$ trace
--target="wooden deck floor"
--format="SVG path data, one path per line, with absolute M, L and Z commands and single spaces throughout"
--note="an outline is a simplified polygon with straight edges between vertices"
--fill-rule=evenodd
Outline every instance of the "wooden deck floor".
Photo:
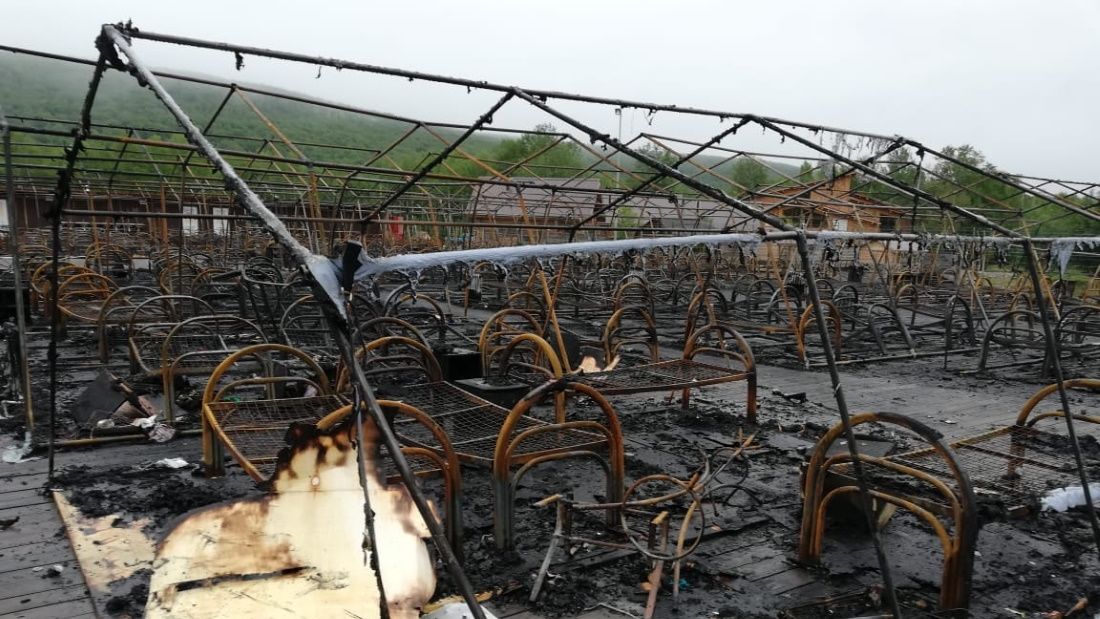
M 41 460 L 16 465 L 4 464 L 0 478 L 0 522 L 18 518 L 14 524 L 0 531 L 0 617 L 30 619 L 76 618 L 95 617 L 95 613 L 73 550 L 64 534 L 61 520 L 51 498 L 42 492 L 47 480 Z M 63 568 L 59 575 L 50 575 L 50 568 L 55 565 Z

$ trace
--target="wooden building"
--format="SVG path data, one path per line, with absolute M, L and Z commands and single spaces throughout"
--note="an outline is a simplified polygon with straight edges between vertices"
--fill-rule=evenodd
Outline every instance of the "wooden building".
M 774 187 L 748 197 L 748 201 L 762 209 L 774 209 L 770 212 L 790 224 L 809 230 L 822 230 L 860 232 L 909 232 L 909 220 L 905 218 L 907 209 L 872 198 L 851 189 L 854 175 L 848 174 L 820 184 L 814 184 Z

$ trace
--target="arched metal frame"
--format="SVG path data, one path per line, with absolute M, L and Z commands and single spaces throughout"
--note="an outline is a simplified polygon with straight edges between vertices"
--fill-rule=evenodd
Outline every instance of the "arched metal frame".
M 1021 345 L 1026 346 L 1031 344 L 1033 348 L 1039 348 L 1035 344 L 1036 340 L 1045 338 L 1045 334 L 1035 329 L 1035 322 L 1041 322 L 1041 317 L 1029 310 L 1009 310 L 994 320 L 986 330 L 981 343 L 981 350 L 977 366 L 978 370 L 983 372 L 986 368 L 991 344 L 995 342 L 1005 345 Z M 1025 320 L 1027 324 L 1026 333 L 1030 336 L 1024 340 L 1017 337 L 1020 330 L 1016 323 L 1021 318 Z M 1011 336 L 1008 340 L 999 335 L 1002 329 L 1007 331 Z M 1044 341 L 1043 351 L 1050 349 Z M 1046 367 L 1047 363 L 1045 361 L 1042 366 Z
M 427 295 L 415 292 L 407 292 L 396 297 L 392 296 L 387 300 L 385 310 L 387 316 L 398 317 L 415 325 L 413 317 L 426 317 L 426 323 L 417 327 L 428 336 L 442 345 L 445 341 L 450 328 L 447 322 L 447 313 L 439 302 Z M 431 310 L 425 313 L 422 307 L 417 306 L 422 303 Z
M 699 354 L 704 354 L 722 357 L 739 363 L 745 376 L 746 385 L 746 419 L 751 424 L 757 424 L 757 375 L 754 357 L 750 346 L 743 336 L 730 326 L 722 323 L 712 323 L 694 332 L 687 337 L 683 354 L 683 359 L 692 360 Z M 690 388 L 684 388 L 681 397 L 681 405 L 684 410 L 688 408 L 690 401 Z M 717 346 L 706 345 L 703 341 L 705 336 L 716 335 L 719 341 Z M 732 342 L 737 346 L 732 350 L 727 347 L 727 342 Z
M 640 345 L 647 350 L 649 363 L 656 363 L 660 361 L 660 345 L 658 340 L 656 323 L 649 305 L 633 304 L 620 305 L 621 299 L 616 300 L 617 308 L 604 325 L 603 338 L 604 363 L 607 364 L 623 354 L 624 348 Z M 624 323 L 624 319 L 631 320 L 636 324 Z
M 176 376 L 202 376 L 217 368 L 212 359 L 233 351 L 235 348 L 226 343 L 225 338 L 230 335 L 238 336 L 247 334 L 260 344 L 266 344 L 266 336 L 261 328 L 255 323 L 243 317 L 221 314 L 206 316 L 198 316 L 184 320 L 173 326 L 165 336 L 161 348 L 160 376 L 162 380 L 162 388 L 165 395 L 164 407 L 166 420 L 172 424 L 174 417 Z M 193 328 L 197 328 L 204 335 L 210 336 L 215 346 L 208 349 L 187 351 L 180 353 L 172 347 L 177 338 Z M 233 325 L 243 329 L 235 331 L 225 331 L 227 325 Z M 198 360 L 206 360 L 198 365 L 189 365 Z
M 433 352 L 426 345 L 414 339 L 401 336 L 387 336 L 370 341 L 357 350 L 355 358 L 366 376 L 371 377 L 382 374 L 407 373 L 411 371 L 424 375 L 425 380 L 420 382 L 434 383 L 442 380 L 442 370 Z M 339 369 L 336 387 L 337 393 L 343 393 L 351 387 L 351 372 L 344 366 Z M 396 353 L 390 351 L 395 348 L 400 349 Z
M 430 344 L 427 338 L 420 329 L 404 320 L 391 316 L 380 316 L 364 321 L 356 327 L 352 334 L 352 341 L 356 343 L 369 341 L 389 335 L 400 335 L 404 337 L 411 337 L 430 349 Z
M 701 322 L 705 325 L 722 321 L 730 316 L 730 306 L 719 289 L 708 286 L 702 290 L 695 292 L 688 306 L 684 334 L 685 338 L 690 338 Z M 714 305 L 717 300 L 717 307 Z M 705 320 L 701 320 L 705 315 Z
M 140 372 L 149 377 L 159 377 L 164 369 L 159 363 L 155 366 L 149 364 L 151 360 L 162 361 L 160 341 L 180 322 L 188 318 L 184 313 L 177 313 L 176 303 L 191 302 L 194 317 L 215 315 L 213 308 L 200 299 L 187 295 L 159 295 L 145 299 L 130 307 L 130 314 L 126 321 L 126 331 L 131 369 L 134 373 Z M 147 307 L 159 307 L 163 312 L 164 320 L 149 322 L 148 319 L 157 317 Z M 153 352 L 151 357 L 146 355 Z
M 462 480 L 459 459 L 446 432 L 424 411 L 400 401 L 382 399 L 377 402 L 388 414 L 409 417 L 429 431 L 438 445 L 437 449 L 429 449 L 412 446 L 402 446 L 402 452 L 407 455 L 426 459 L 434 463 L 440 470 L 444 483 L 444 524 L 450 542 L 461 559 L 464 540 L 461 507 L 461 496 Z M 349 419 L 352 415 L 353 409 L 351 404 L 335 411 L 317 422 L 318 429 L 325 431 Z M 395 479 L 391 476 L 390 480 L 402 483 L 399 476 Z
M 808 367 L 810 362 L 807 350 L 807 337 L 810 325 L 817 324 L 822 320 L 826 322 L 819 327 L 819 335 L 823 340 L 828 339 L 832 348 L 838 355 L 842 347 L 842 326 L 844 321 L 843 316 L 838 307 L 830 301 L 822 301 L 823 306 L 828 308 L 828 313 L 818 312 L 815 305 L 810 305 L 802 312 L 795 330 L 795 342 L 799 360 Z
M 141 292 L 148 294 L 147 298 L 161 295 L 161 291 L 148 286 L 135 285 L 120 288 L 114 291 L 102 304 L 96 326 L 96 339 L 100 363 L 108 364 L 110 355 L 110 336 L 108 332 L 109 326 L 113 324 L 112 319 L 112 314 L 120 314 L 135 307 L 130 298 L 134 293 Z M 115 305 L 116 301 L 121 299 L 124 304 Z
M 274 353 L 296 358 L 312 373 L 312 378 L 304 379 L 317 388 L 321 396 L 332 394 L 330 383 L 324 371 L 309 354 L 292 347 L 276 343 L 263 343 L 245 347 L 232 352 L 213 368 L 202 394 L 202 445 L 204 466 L 208 476 L 224 476 L 223 448 L 227 448 L 245 471 L 254 479 L 261 481 L 266 478 L 238 448 L 222 427 L 210 405 L 223 399 L 228 392 L 237 387 L 252 385 L 263 385 L 268 392 L 269 399 L 274 399 L 274 384 L 303 381 L 301 377 L 275 376 L 265 356 Z M 240 360 L 255 358 L 265 372 L 264 376 L 239 379 L 218 387 L 222 379 Z
M 1039 404 L 1051 395 L 1058 392 L 1060 387 L 1066 389 L 1075 389 L 1100 391 L 1100 379 L 1080 378 L 1066 380 L 1062 383 L 1056 383 L 1045 386 L 1030 397 L 1018 414 L 1015 423 L 1016 427 L 1033 427 L 1039 420 L 1055 417 L 1067 417 L 1066 410 L 1062 409 L 1032 414 Z M 1072 418 L 1100 425 L 1100 416 L 1090 416 L 1071 413 Z
M 590 449 L 559 451 L 521 458 L 516 455 L 522 444 L 540 436 L 568 430 L 577 430 L 599 434 L 605 439 L 608 451 L 606 466 L 607 478 L 606 494 L 610 502 L 619 502 L 623 498 L 625 470 L 625 451 L 621 426 L 616 413 L 609 401 L 595 388 L 566 378 L 546 383 L 530 392 L 513 407 L 501 427 L 494 452 L 492 467 L 492 480 L 494 496 L 494 538 L 497 549 L 506 550 L 514 547 L 514 499 L 516 490 L 524 475 L 538 464 L 570 458 L 594 458 L 603 463 L 603 457 Z M 536 405 L 551 396 L 557 401 L 571 396 L 583 396 L 592 400 L 604 415 L 604 422 L 588 420 L 567 421 L 564 414 L 558 415 L 555 423 L 537 426 L 516 433 L 520 420 Z M 619 514 L 609 511 L 609 524 L 613 523 Z M 517 466 L 521 467 L 514 474 L 511 470 Z
M 497 312 L 487 319 L 479 334 L 478 343 L 478 350 L 481 354 L 482 374 L 488 376 L 492 362 L 504 347 L 514 338 L 525 333 L 541 336 L 542 330 L 540 322 L 533 316 L 525 310 L 514 308 L 506 308 Z
M 862 413 L 851 417 L 851 427 L 869 423 L 880 423 L 900 426 L 913 432 L 930 445 L 942 459 L 950 472 L 954 487 L 926 472 L 880 457 L 860 455 L 860 462 L 914 478 L 931 486 L 947 504 L 953 523 L 953 533 L 949 533 L 933 513 L 915 501 L 878 489 L 869 489 L 872 497 L 908 510 L 931 526 L 941 543 L 944 556 L 940 592 L 940 609 L 947 612 L 965 612 L 969 605 L 974 552 L 978 533 L 977 501 L 968 476 L 959 464 L 954 452 L 937 431 L 909 417 L 894 413 Z M 830 448 L 847 430 L 841 423 L 826 432 L 818 442 L 809 460 L 803 484 L 803 514 L 799 547 L 799 560 L 808 563 L 817 563 L 821 557 L 826 511 L 830 502 L 839 496 L 860 491 L 855 484 L 843 484 L 826 491 L 826 478 L 832 469 L 840 465 L 851 465 L 854 459 L 851 454 L 828 455 Z

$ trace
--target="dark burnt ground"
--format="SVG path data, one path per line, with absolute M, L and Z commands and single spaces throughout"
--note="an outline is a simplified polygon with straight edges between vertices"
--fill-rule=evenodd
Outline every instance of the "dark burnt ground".
M 96 422 L 109 417 L 109 411 L 84 409 L 77 406 L 78 398 L 104 367 L 128 385 L 136 394 L 150 397 L 154 405 L 161 407 L 163 402 L 161 381 L 148 379 L 133 371 L 128 360 L 125 341 L 116 341 L 109 349 L 108 362 L 105 367 L 100 361 L 94 326 L 73 324 L 64 331 L 58 341 L 56 435 L 58 440 L 141 433 L 128 427 L 96 428 Z M 32 382 L 32 397 L 37 417 L 34 433 L 35 444 L 41 452 L 49 439 L 50 379 L 48 356 L 49 328 L 45 324 L 31 327 L 27 336 L 28 358 Z M 199 393 L 204 385 L 198 376 L 177 381 L 176 424 L 179 429 L 198 427 Z M 13 414 L 11 419 L 0 419 L 0 432 L 21 440 L 26 429 L 22 413 L 13 407 L 8 411 Z
M 721 524 L 729 533 L 704 541 L 682 574 L 680 603 L 672 605 L 670 576 L 666 574 L 658 607 L 660 616 L 779 616 L 781 608 L 798 617 L 856 616 L 878 612 L 877 566 L 868 535 L 850 513 L 829 518 L 822 567 L 804 568 L 795 563 L 801 512 L 799 469 L 815 439 L 832 419 L 830 412 L 813 404 L 799 405 L 775 396 L 764 396 L 762 408 L 768 416 L 757 434 L 763 448 L 752 455 L 742 490 L 722 511 Z M 1023 520 L 1009 520 L 1003 513 L 989 508 L 980 537 L 974 575 L 974 616 L 1002 615 L 1005 607 L 1029 611 L 1066 610 L 1084 595 L 1099 600 L 1097 562 L 1089 531 L 1081 512 L 1033 515 Z M 553 524 L 552 509 L 530 507 L 533 502 L 554 492 L 571 491 L 580 499 L 600 496 L 603 478 L 592 466 L 561 464 L 536 469 L 517 497 L 517 552 L 501 556 L 492 545 L 491 497 L 482 493 L 477 476 L 466 486 L 467 569 L 479 588 L 503 588 L 502 600 L 524 606 L 531 582 L 544 553 Z M 730 443 L 744 423 L 738 403 L 718 399 L 700 403 L 686 414 L 655 399 L 638 398 L 629 404 L 616 400 L 628 440 L 628 477 L 662 471 L 685 476 L 697 464 L 696 448 Z M 529 608 L 541 616 L 570 616 L 605 604 L 639 615 L 647 594 L 641 588 L 649 565 L 635 554 L 612 563 L 574 566 L 559 560 L 540 600 Z M 883 539 L 907 616 L 919 616 L 936 608 L 943 551 L 929 528 L 914 517 L 899 512 L 883 531 Z M 895 443 L 900 450 L 913 445 L 886 428 L 865 428 L 864 438 Z M 827 607 L 813 603 L 828 596 L 843 600 Z M 591 548 L 576 547 L 574 561 L 591 554 Z
M 198 438 L 183 438 L 163 444 L 142 443 L 68 451 L 58 453 L 58 469 L 49 489 L 60 490 L 74 507 L 87 517 L 96 518 L 118 514 L 110 526 L 129 527 L 136 521 L 149 519 L 142 532 L 157 541 L 180 516 L 198 507 L 259 493 L 255 483 L 235 466 L 230 466 L 226 478 L 208 479 L 197 473 L 196 463 L 202 454 Z M 148 593 L 150 569 L 140 569 L 131 577 L 110 583 L 110 594 L 99 600 L 99 611 L 115 617 L 141 617 Z M 156 464 L 160 459 L 181 457 L 191 462 L 187 467 L 176 469 Z M 43 459 L 16 465 L 31 468 L 46 468 Z
M 744 482 L 713 522 L 729 531 L 704 541 L 683 570 L 679 606 L 672 607 L 670 575 L 666 572 L 658 607 L 661 616 L 778 617 L 780 609 L 799 607 L 828 595 L 841 598 L 834 609 L 812 606 L 790 611 L 797 617 L 851 616 L 875 611 L 877 573 L 869 538 L 850 516 L 829 521 L 822 567 L 802 568 L 795 563 L 800 517 L 800 466 L 819 434 L 835 421 L 832 411 L 811 402 L 802 404 L 763 391 L 761 398 L 761 428 L 747 427 L 740 398 L 712 390 L 697 398 L 689 411 L 666 405 L 664 397 L 633 396 L 614 399 L 627 437 L 627 479 L 661 471 L 685 477 L 700 464 L 699 451 L 736 443 L 739 428 L 745 436 L 755 430 L 760 448 L 750 454 Z M 994 517 L 982 527 L 974 579 L 975 616 L 999 615 L 1005 607 L 1029 611 L 1065 610 L 1083 595 L 1100 599 L 1096 574 L 1100 572 L 1081 513 L 1039 514 L 1020 521 Z M 64 466 L 56 482 L 73 504 L 90 517 L 119 512 L 119 525 L 148 516 L 151 536 L 163 535 L 175 517 L 199 506 L 256 492 L 254 484 L 233 465 L 225 479 L 204 479 L 187 469 L 173 470 L 149 465 L 166 456 L 198 460 L 198 440 L 183 439 L 162 445 L 133 445 L 61 454 Z M 499 589 L 498 603 L 524 604 L 553 527 L 553 508 L 533 508 L 532 503 L 555 492 L 567 492 L 580 501 L 603 498 L 603 475 L 595 465 L 567 460 L 538 467 L 522 483 L 516 499 L 516 552 L 499 554 L 492 543 L 492 495 L 487 471 L 467 468 L 463 478 L 463 514 L 466 532 L 465 567 L 478 590 Z M 531 610 L 546 616 L 574 616 L 602 604 L 637 613 L 647 596 L 641 587 L 650 569 L 646 561 L 636 554 L 589 566 L 554 565 L 543 595 Z M 941 553 L 931 530 L 911 517 L 899 513 L 882 532 L 899 592 L 912 612 L 936 607 Z M 120 615 L 137 616 L 137 604 L 146 595 L 148 573 L 141 572 L 114 587 L 112 609 Z M 896 442 L 902 449 L 908 443 L 889 431 L 871 428 L 865 438 Z M 588 516 L 577 527 L 598 535 L 607 533 L 601 521 Z M 587 556 L 595 549 L 575 546 L 573 560 Z M 582 418 L 591 407 L 579 405 L 576 413 Z M 433 490 L 439 483 L 429 479 L 424 485 Z M 443 577 L 440 592 L 451 589 Z M 746 472 L 740 465 L 732 479 Z
M 614 397 L 627 439 L 627 482 L 658 471 L 685 477 L 700 464 L 699 451 L 736 443 L 739 428 L 746 434 L 756 431 L 761 449 L 750 454 L 746 478 L 715 521 L 728 532 L 704 541 L 683 570 L 679 605 L 672 606 L 670 576 L 666 573 L 658 603 L 658 616 L 771 617 L 786 611 L 796 617 L 860 616 L 878 614 L 877 566 L 868 536 L 851 516 L 830 518 L 821 567 L 806 568 L 795 564 L 801 515 L 800 468 L 818 436 L 838 421 L 826 372 L 802 370 L 787 357 L 781 365 L 760 365 L 760 429 L 744 424 L 743 384 L 710 387 L 693 397 L 693 407 L 685 413 L 661 396 Z M 581 501 L 603 498 L 603 472 L 590 462 L 566 461 L 538 466 L 523 482 L 516 499 L 516 552 L 501 554 L 493 546 L 492 493 L 487 470 L 464 469 L 465 567 L 478 590 L 499 589 L 497 603 L 547 616 L 574 616 L 605 604 L 640 616 L 649 564 L 636 554 L 593 565 L 554 565 L 540 601 L 531 606 L 525 601 L 555 522 L 553 508 L 533 508 L 532 503 L 555 492 L 566 492 Z M 1029 613 L 1069 609 L 1081 596 L 1100 601 L 1100 568 L 1082 512 L 1034 514 L 1014 521 L 995 508 L 984 511 L 974 575 L 973 616 L 1004 616 L 1006 607 Z M 61 453 L 58 460 L 65 467 L 56 482 L 73 504 L 89 516 L 120 513 L 119 524 L 150 517 L 149 535 L 161 536 L 175 518 L 196 507 L 258 492 L 250 480 L 231 464 L 227 478 L 208 480 L 184 470 L 148 467 L 159 458 L 179 456 L 197 462 L 200 452 L 198 440 L 184 438 L 161 445 L 144 443 Z M 951 357 L 946 371 L 941 357 L 844 366 L 841 372 L 852 411 L 889 410 L 908 414 L 953 437 L 1011 423 L 1023 402 L 1044 381 L 1034 368 L 1003 369 L 979 375 L 958 373 L 977 364 L 975 356 Z M 908 617 L 936 608 L 941 552 L 930 530 L 911 516 L 899 513 L 883 531 L 883 538 Z M 72 418 L 71 404 L 94 375 L 94 338 L 74 328 L 61 343 L 62 370 L 59 374 L 59 437 L 85 437 L 89 431 Z M 138 616 L 147 591 L 148 572 L 113 585 L 114 601 L 108 610 L 118 616 Z M 30 343 L 37 409 L 44 412 L 48 394 L 43 333 L 33 333 Z M 112 368 L 121 378 L 129 376 L 124 351 L 114 350 Z M 195 382 L 182 386 L 178 403 L 194 410 L 188 395 L 200 386 Z M 589 518 L 580 523 L 594 534 L 607 533 L 600 520 Z M 1095 398 L 1073 394 L 1074 402 L 1095 412 Z M 132 381 L 137 391 L 155 393 L 160 386 Z M 23 436 L 18 421 L 1 426 L 15 437 Z M 589 555 L 592 548 L 571 548 L 573 560 Z M 433 493 L 439 491 L 437 479 L 423 483 Z M 826 596 L 837 600 L 827 607 L 814 603 Z M 670 337 L 667 348 L 673 352 L 680 344 Z M 679 332 L 683 325 L 668 323 L 670 333 Z M 1084 440 L 1086 451 L 1095 449 L 1095 441 Z M 439 592 L 451 590 L 442 576 Z M 762 350 L 761 359 L 779 359 Z M 877 438 L 895 441 L 888 431 Z M 1100 611 L 1095 600 L 1087 612 Z
M 156 464 L 156 460 L 113 466 L 96 466 L 94 458 L 89 458 L 88 463 L 63 467 L 54 477 L 54 487 L 63 491 L 70 502 L 86 516 L 95 518 L 121 513 L 118 525 L 123 526 L 134 520 L 144 518 L 151 519 L 144 530 L 155 538 L 182 514 L 213 503 L 258 493 L 254 482 L 238 470 L 222 479 L 209 479 L 201 475 L 194 464 L 178 470 Z

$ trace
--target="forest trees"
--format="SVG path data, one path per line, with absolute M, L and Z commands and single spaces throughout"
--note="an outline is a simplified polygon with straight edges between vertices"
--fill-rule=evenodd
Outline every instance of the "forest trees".
M 875 166 L 879 172 L 911 187 L 916 187 L 933 195 L 1010 228 L 1032 235 L 1086 235 L 1100 233 L 1100 222 L 1070 212 L 1062 206 L 1019 189 L 1010 184 L 1012 177 L 1001 172 L 975 147 L 965 144 L 942 148 L 943 158 L 919 155 L 908 148 L 900 148 L 890 153 Z M 915 201 L 912 195 L 886 183 L 863 178 L 857 185 L 862 184 L 862 192 L 894 204 L 909 206 Z M 1058 199 L 1083 208 L 1098 205 L 1100 196 L 1076 195 L 1063 192 L 1056 195 Z M 918 218 L 918 229 L 940 231 L 944 224 L 939 210 L 931 210 L 922 224 Z M 956 217 L 957 224 L 943 232 L 981 232 L 985 228 Z
M 735 193 L 752 192 L 772 183 L 777 179 L 766 166 L 753 158 L 743 156 L 733 164 L 730 177 L 732 189 Z
M 502 140 L 492 152 L 492 157 L 497 163 L 497 169 L 507 176 L 569 177 L 575 175 L 583 166 L 583 157 L 580 148 L 556 129 L 554 125 L 547 123 L 535 125 L 534 133 L 526 133 L 517 138 Z

